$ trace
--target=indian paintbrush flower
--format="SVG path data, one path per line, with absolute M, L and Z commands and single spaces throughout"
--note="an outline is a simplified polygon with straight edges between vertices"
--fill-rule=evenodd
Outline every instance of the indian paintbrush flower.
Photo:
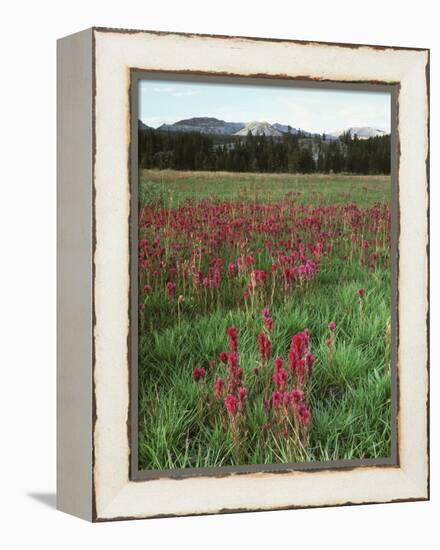
M 206 370 L 203 368 L 198 368 L 196 366 L 193 370 L 193 378 L 196 383 L 200 382 L 199 381 L 204 379 L 206 375 Z
M 224 402 L 224 404 L 229 415 L 233 417 L 235 417 L 237 413 L 238 409 L 238 401 L 236 397 L 233 395 L 229 394 L 225 397 Z
M 214 385 L 214 393 L 216 398 L 218 399 L 222 399 L 223 395 L 224 385 L 224 380 L 220 377 L 216 379 Z
M 229 341 L 230 351 L 233 352 L 237 352 L 238 347 L 237 340 L 237 330 L 235 326 L 230 326 L 227 331 L 229 337 Z
M 228 353 L 226 351 L 222 351 L 219 355 L 219 359 L 223 364 L 227 364 L 228 360 Z
M 257 338 L 260 354 L 262 364 L 266 364 L 269 359 L 271 354 L 272 348 L 271 342 L 264 332 L 260 332 Z

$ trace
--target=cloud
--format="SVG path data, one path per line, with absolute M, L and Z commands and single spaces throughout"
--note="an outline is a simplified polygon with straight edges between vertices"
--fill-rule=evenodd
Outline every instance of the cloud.
M 153 88 L 154 92 L 161 93 L 172 93 L 176 91 L 176 88 L 174 87 L 155 87 L 157 88 Z
M 153 91 L 157 93 L 169 94 L 173 97 L 185 97 L 200 94 L 200 90 L 188 89 L 190 90 L 179 90 L 179 88 L 170 86 L 166 87 L 160 86 L 161 87 L 157 87 L 153 88 Z
M 188 91 L 176 92 L 170 94 L 174 97 L 185 97 L 200 94 L 200 91 L 198 90 L 186 90 Z

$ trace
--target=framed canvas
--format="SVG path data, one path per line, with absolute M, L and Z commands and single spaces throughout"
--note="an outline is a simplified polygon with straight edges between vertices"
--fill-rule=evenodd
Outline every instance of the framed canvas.
M 423 500 L 429 499 L 429 276 L 429 51 L 424 49 L 93 28 L 58 41 L 58 257 L 57 508 L 90 521 L 99 521 Z

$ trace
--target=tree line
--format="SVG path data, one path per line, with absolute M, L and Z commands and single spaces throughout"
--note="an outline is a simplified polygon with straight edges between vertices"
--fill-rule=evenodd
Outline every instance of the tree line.
M 346 172 L 364 174 L 390 174 L 390 135 L 361 139 L 347 133 L 342 135 L 339 140 L 329 139 L 324 135 L 311 137 L 304 134 L 286 134 L 280 137 L 249 134 L 245 137 L 231 136 L 216 136 L 200 133 L 189 133 L 140 129 L 138 142 L 139 164 L 140 169 L 152 168 L 161 169 L 255 172 L 312 173 L 314 172 L 333 173 Z

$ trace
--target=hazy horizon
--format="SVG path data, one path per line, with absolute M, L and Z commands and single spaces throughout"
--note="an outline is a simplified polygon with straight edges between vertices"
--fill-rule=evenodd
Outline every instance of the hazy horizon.
M 146 124 L 155 128 L 163 124 L 171 124 L 180 120 L 196 117 L 213 117 L 229 122 L 247 123 L 255 120 L 289 125 L 307 131 L 318 133 L 330 133 L 351 127 L 366 126 L 382 130 L 388 133 L 391 131 L 391 96 L 390 92 L 363 91 L 275 86 L 186 82 L 163 80 L 141 80 L 139 84 L 139 119 Z

